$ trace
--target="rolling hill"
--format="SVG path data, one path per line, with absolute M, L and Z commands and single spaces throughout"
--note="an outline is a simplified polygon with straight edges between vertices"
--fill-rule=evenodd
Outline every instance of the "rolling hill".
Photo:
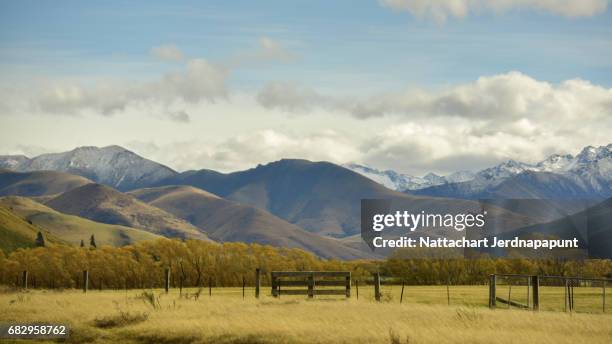
M 0 196 L 8 195 L 29 196 L 39 196 L 56 195 L 92 182 L 86 178 L 61 172 L 53 171 L 40 171 L 20 173 L 7 170 L 0 170 Z
M 164 236 L 185 239 L 197 239 L 208 240 L 206 234 L 186 221 L 178 218 L 158 208 L 153 207 L 130 196 L 103 185 L 92 183 L 72 190 L 58 196 L 46 202 L 46 205 L 60 212 L 86 218 L 98 222 L 142 229 L 148 232 Z
M 333 258 L 350 259 L 370 257 L 372 254 L 344 246 L 336 239 L 321 236 L 308 232 L 265 211 L 252 206 L 244 205 L 224 199 L 203 190 L 189 186 L 168 186 L 135 190 L 130 194 L 149 204 L 162 209 L 178 217 L 186 220 L 207 232 L 212 239 L 218 241 L 235 241 L 264 244 L 280 247 L 295 247 L 304 249 L 325 258 Z
M 36 246 L 35 241 L 39 231 L 43 234 L 46 243 L 61 243 L 62 241 L 46 230 L 35 225 L 14 213 L 12 209 L 0 205 L 0 248 L 5 254 L 19 248 L 27 248 Z
M 52 242 L 59 241 L 77 245 L 83 240 L 87 243 L 90 236 L 94 235 L 98 245 L 104 245 L 121 246 L 144 240 L 150 240 L 159 238 L 159 236 L 145 231 L 127 227 L 99 223 L 75 216 L 63 214 L 30 199 L 22 197 L 12 196 L 0 198 L 0 216 L 3 246 L 5 246 L 4 239 L 14 237 L 25 238 L 33 242 L 38 230 L 42 230 L 46 239 Z M 5 236 L 5 232 L 12 232 L 13 236 Z M 22 244 L 24 239 L 19 239 Z

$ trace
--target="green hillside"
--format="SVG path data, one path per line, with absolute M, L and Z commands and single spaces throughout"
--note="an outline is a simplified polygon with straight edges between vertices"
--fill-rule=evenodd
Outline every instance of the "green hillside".
M 61 241 L 56 238 L 47 231 L 40 228 L 30 223 L 26 220 L 12 212 L 10 209 L 0 205 L 0 248 L 6 253 L 14 250 L 20 248 L 34 247 L 37 234 L 40 230 L 42 232 L 47 243 L 56 243 Z
M 71 244 L 78 245 L 82 239 L 87 243 L 91 235 L 95 236 L 98 245 L 104 245 L 121 246 L 140 241 L 156 239 L 160 236 L 145 231 L 124 226 L 103 224 L 72 215 L 63 214 L 27 198 L 14 196 L 0 198 L 0 205 L 6 212 L 14 214 L 13 216 L 6 215 L 6 223 L 7 233 L 11 232 L 11 242 L 24 243 L 26 238 L 35 238 L 38 228 L 42 228 L 54 236 Z M 4 231 L 1 236 L 4 247 Z M 16 220 L 22 217 L 21 224 Z M 23 222 L 29 226 L 24 226 Z

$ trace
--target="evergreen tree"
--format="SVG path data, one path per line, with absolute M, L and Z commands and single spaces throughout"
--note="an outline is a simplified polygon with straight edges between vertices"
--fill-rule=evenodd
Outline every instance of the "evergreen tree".
M 94 235 L 92 234 L 90 238 L 90 248 L 97 248 L 97 247 Z
M 45 247 L 45 240 L 43 234 L 39 231 L 36 238 L 35 243 L 37 247 Z

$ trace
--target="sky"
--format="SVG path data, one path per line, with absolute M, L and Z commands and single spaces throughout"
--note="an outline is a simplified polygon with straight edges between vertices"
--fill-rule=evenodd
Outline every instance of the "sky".
M 245 169 L 283 158 L 299 158 L 346 163 L 353 162 L 414 175 L 482 169 L 509 159 L 535 163 L 554 153 L 575 154 L 588 145 L 612 144 L 612 16 L 609 0 L 434 0 L 328 1 L 124 1 L 0 1 L 0 154 L 36 155 L 70 150 L 79 146 L 119 145 L 180 171 L 207 168 L 226 172 Z

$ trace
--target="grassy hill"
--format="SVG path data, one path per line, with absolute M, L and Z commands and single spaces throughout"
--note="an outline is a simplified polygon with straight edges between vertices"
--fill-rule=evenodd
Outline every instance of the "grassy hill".
M 19 248 L 35 247 L 35 241 L 38 231 L 42 232 L 46 242 L 49 243 L 58 243 L 62 241 L 46 230 L 34 224 L 14 213 L 12 209 L 0 204 L 0 249 L 6 253 Z
M 148 232 L 164 236 L 188 239 L 198 239 L 209 240 L 205 233 L 185 220 L 180 219 L 165 211 L 142 202 L 131 196 L 102 185 L 92 183 L 72 190 L 58 196 L 46 202 L 46 205 L 62 213 L 74 215 L 89 219 L 93 221 L 142 229 Z
M 206 231 L 213 240 L 224 241 L 238 241 L 252 243 L 267 244 L 280 247 L 295 247 L 304 249 L 326 258 L 334 258 L 351 259 L 368 257 L 370 254 L 345 246 L 337 240 L 308 232 L 263 210 L 250 206 L 226 200 L 203 190 L 188 186 L 166 186 L 168 187 L 151 188 L 135 190 L 130 194 L 149 204 L 162 209 L 178 217 L 185 219 L 194 225 Z
M 140 241 L 156 239 L 160 236 L 141 230 L 122 226 L 99 223 L 75 216 L 64 214 L 54 210 L 44 205 L 27 198 L 14 196 L 0 198 L 0 205 L 3 234 L 1 238 L 5 238 L 4 233 L 11 233 L 11 240 L 19 244 L 27 243 L 26 238 L 32 241 L 39 229 L 65 242 L 77 245 L 82 239 L 88 244 L 89 237 L 93 234 L 98 245 L 104 245 L 121 246 Z
M 51 171 L 41 171 L 21 173 L 4 170 L 0 170 L 0 196 L 8 195 L 29 196 L 37 196 L 54 195 L 62 193 L 87 184 L 92 183 L 92 181 L 86 178 L 61 172 Z

